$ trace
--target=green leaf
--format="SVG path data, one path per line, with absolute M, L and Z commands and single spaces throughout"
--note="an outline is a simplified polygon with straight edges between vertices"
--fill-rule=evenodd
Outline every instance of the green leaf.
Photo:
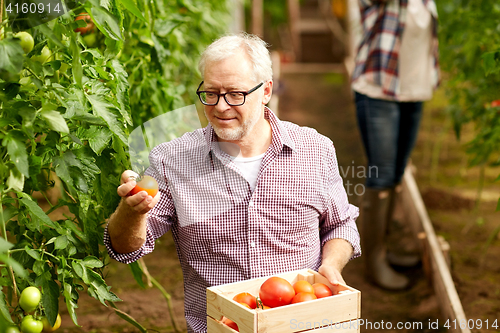
M 26 269 L 19 263 L 11 257 L 8 256 L 3 254 L 0 254 L 0 262 L 2 262 L 8 266 L 12 267 L 13 270 L 16 275 L 24 279 L 26 279 L 28 276 Z
M 98 155 L 100 155 L 104 149 L 108 146 L 113 134 L 108 128 L 100 128 L 96 126 L 92 126 L 86 133 L 86 137 L 88 137 L 90 148 Z
M 36 260 L 40 260 L 40 255 L 38 251 L 32 249 L 27 246 L 25 246 L 25 252 L 31 257 Z
M 54 245 L 55 249 L 65 249 L 68 245 L 68 239 L 66 235 L 61 235 L 56 238 L 55 243 Z
M 111 65 L 117 84 L 116 93 L 118 102 L 120 106 L 119 110 L 121 114 L 129 125 L 133 124 L 129 114 L 130 110 L 129 89 L 128 74 L 119 61 L 115 59 L 111 60 Z
M 57 230 L 61 230 L 60 229 L 59 225 L 57 225 L 51 220 L 37 203 L 32 200 L 30 196 L 25 193 L 20 193 L 21 196 L 20 201 L 29 211 L 32 218 L 36 218 L 46 225 Z
M 0 289 L 0 312 L 3 318 L 10 323 L 14 324 L 13 319 L 12 321 L 11 315 L 6 303 L 5 298 L 5 294 Z
M 483 62 L 483 67 L 487 76 L 489 75 L 500 71 L 500 50 L 497 51 L 484 53 L 482 56 Z
M 91 104 L 94 114 L 102 118 L 108 125 L 110 130 L 125 144 L 128 143 L 123 129 L 123 125 L 119 122 L 118 117 L 114 114 L 112 110 L 116 109 L 114 105 L 107 101 L 104 96 L 100 95 L 85 95 Z
M 6 191 L 13 190 L 18 192 L 22 192 L 23 191 L 24 183 L 25 180 L 24 175 L 17 170 L 13 169 L 9 170 L 9 177 L 7 180 L 7 185 L 8 187 Z
M 58 107 L 52 104 L 48 103 L 43 106 L 40 114 L 42 118 L 52 130 L 62 133 L 69 134 L 69 129 L 65 120 L 60 112 L 54 110 Z
M 145 22 L 146 22 L 146 20 L 142 14 L 142 13 L 138 8 L 134 1 L 132 0 L 120 0 L 120 1 L 125 8 L 142 21 Z
M 12 162 L 14 163 L 16 167 L 24 176 L 29 177 L 29 168 L 28 157 L 26 149 L 26 146 L 24 142 L 12 136 L 6 137 L 7 145 L 7 151 Z
M 46 280 L 42 285 L 42 290 L 43 290 L 41 302 L 45 310 L 45 314 L 49 323 L 53 326 L 57 318 L 59 311 L 59 298 L 60 292 L 58 284 L 52 280 Z
M 103 267 L 104 264 L 97 258 L 93 256 L 88 256 L 83 260 L 82 264 L 86 267 L 89 268 L 99 268 Z
M 72 291 L 72 287 L 70 284 L 66 283 L 63 282 L 63 286 L 64 290 L 63 293 L 68 311 L 73 322 L 76 326 L 80 327 L 80 325 L 78 325 L 77 318 L 75 310 L 78 306 L 74 300 Z
M 8 72 L 12 74 L 16 74 L 20 72 L 23 67 L 24 53 L 19 41 L 12 39 L 5 39 L 0 41 L 0 73 L 4 71 Z
M 83 70 L 80 57 L 81 50 L 76 39 L 77 38 L 71 38 L 70 51 L 71 49 L 72 57 L 73 57 L 72 62 L 72 73 L 73 79 L 76 85 L 81 88 L 82 86 Z
M 82 171 L 83 167 L 82 163 L 78 160 L 72 151 L 67 151 L 61 156 L 55 156 L 53 163 L 55 166 L 55 171 L 58 176 L 67 184 L 87 194 L 88 188 L 85 177 Z
M 92 6 L 89 14 L 92 18 L 94 23 L 100 31 L 104 33 L 106 37 L 114 40 L 123 41 L 123 38 L 119 24 L 116 18 L 107 10 L 104 7 L 96 5 L 98 6 Z M 88 2 L 93 2 L 92 0 Z
M 115 294 L 109 291 L 108 287 L 102 277 L 91 269 L 87 268 L 86 272 L 88 277 L 90 286 L 93 290 L 96 295 L 98 300 L 104 305 L 107 306 L 106 301 L 116 302 L 117 301 L 122 301 Z
M 4 239 L 5 238 L 0 237 L 0 253 L 5 253 L 14 246 L 13 244 Z
M 134 262 L 133 262 L 128 265 L 130 268 L 134 278 L 139 285 L 140 287 L 145 288 L 145 285 L 143 281 L 143 272 L 138 262 L 136 261 Z

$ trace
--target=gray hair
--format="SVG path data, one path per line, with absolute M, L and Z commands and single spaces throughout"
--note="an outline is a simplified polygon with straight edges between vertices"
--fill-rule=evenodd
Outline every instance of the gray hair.
M 257 36 L 245 33 L 239 33 L 241 34 L 223 36 L 208 46 L 202 54 L 198 66 L 202 76 L 204 75 L 204 71 L 207 63 L 221 61 L 235 54 L 242 48 L 246 51 L 253 65 L 253 75 L 256 82 L 272 80 L 273 76 L 272 67 L 272 63 L 268 48 L 268 44 Z

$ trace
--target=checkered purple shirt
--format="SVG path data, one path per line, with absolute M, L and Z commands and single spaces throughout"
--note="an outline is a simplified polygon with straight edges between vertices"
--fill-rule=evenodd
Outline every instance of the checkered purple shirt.
M 206 287 L 213 286 L 305 268 L 317 270 L 321 263 L 321 247 L 329 240 L 336 238 L 346 239 L 354 248 L 353 259 L 361 254 L 359 236 L 355 221 L 358 215 L 358 208 L 349 203 L 338 168 L 333 142 L 313 129 L 278 120 L 271 110 L 266 108 L 265 115 L 272 127 L 272 142 L 262 161 L 255 189 L 252 193 L 249 185 L 229 156 L 219 148 L 212 126 L 191 132 L 170 142 L 158 145 L 150 154 L 150 167 L 146 172 L 158 181 L 162 197 L 154 208 L 149 212 L 146 241 L 142 248 L 129 254 L 118 254 L 111 248 L 107 229 L 104 239 L 111 257 L 125 263 L 130 263 L 153 251 L 155 240 L 171 229 L 184 275 L 185 315 L 189 332 L 206 332 Z
M 358 50 L 355 61 L 355 68 L 352 77 L 353 82 L 362 75 L 365 75 L 367 80 L 383 88 L 383 93 L 388 96 L 393 97 L 397 97 L 397 88 L 399 84 L 398 59 L 401 43 L 401 39 L 405 26 L 408 0 L 358 0 L 361 14 L 361 21 L 363 28 L 363 35 Z M 434 61 L 434 73 L 432 77 L 439 77 L 439 56 L 437 30 L 437 13 L 434 0 L 422 0 L 424 4 L 432 14 L 432 19 L 433 29 L 432 50 Z

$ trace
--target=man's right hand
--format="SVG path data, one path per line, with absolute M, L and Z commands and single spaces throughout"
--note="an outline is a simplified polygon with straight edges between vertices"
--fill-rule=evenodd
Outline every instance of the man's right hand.
M 157 193 L 154 198 L 147 193 L 146 191 L 142 191 L 134 195 L 129 196 L 130 191 L 136 186 L 136 179 L 140 176 L 132 170 L 127 170 L 122 173 L 121 180 L 121 185 L 117 189 L 118 195 L 122 197 L 125 204 L 131 209 L 135 212 L 141 214 L 145 214 L 154 207 L 154 206 L 158 201 L 160 197 L 160 192 Z

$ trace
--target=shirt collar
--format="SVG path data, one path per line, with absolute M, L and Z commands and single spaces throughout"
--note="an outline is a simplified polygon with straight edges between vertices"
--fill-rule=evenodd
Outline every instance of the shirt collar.
M 283 125 L 282 121 L 276 116 L 272 110 L 265 106 L 264 115 L 265 119 L 269 121 L 272 131 L 272 140 L 270 148 L 271 149 L 278 153 L 282 150 L 284 146 L 288 147 L 293 151 L 295 151 L 295 142 L 291 138 L 287 130 Z M 213 148 L 217 141 L 217 137 L 213 128 L 210 123 L 209 123 L 205 129 L 205 134 L 206 146 L 205 155 L 208 155 Z

